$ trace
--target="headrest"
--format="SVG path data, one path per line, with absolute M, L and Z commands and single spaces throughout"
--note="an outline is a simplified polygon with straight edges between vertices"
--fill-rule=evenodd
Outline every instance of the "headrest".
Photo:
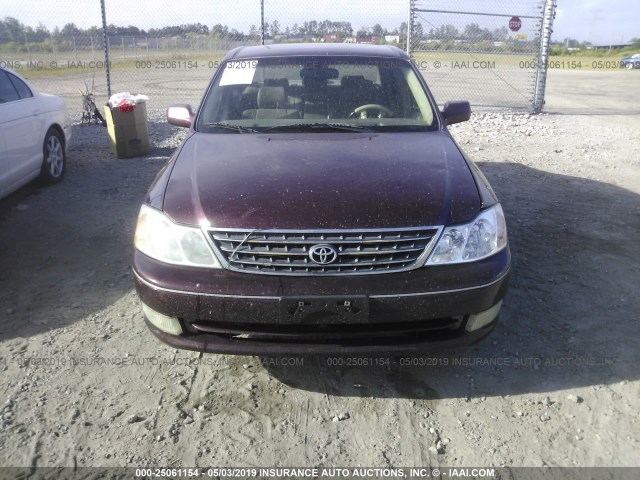
M 257 95 L 258 92 L 260 87 L 250 85 L 246 87 L 243 92 L 243 95 Z
M 263 109 L 271 109 L 284 108 L 286 101 L 285 88 L 280 86 L 264 86 L 266 87 L 261 87 L 258 93 L 257 102 L 258 108 Z

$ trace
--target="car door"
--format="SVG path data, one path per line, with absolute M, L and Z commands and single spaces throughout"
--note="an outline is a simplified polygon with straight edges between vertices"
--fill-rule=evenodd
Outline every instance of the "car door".
M 4 152 L 0 159 L 0 185 L 2 190 L 8 189 L 12 190 L 35 177 L 40 167 L 42 160 L 42 140 L 41 127 L 42 115 L 38 108 L 38 103 L 31 90 L 27 85 L 14 75 L 0 69 L 0 129 L 4 138 Z

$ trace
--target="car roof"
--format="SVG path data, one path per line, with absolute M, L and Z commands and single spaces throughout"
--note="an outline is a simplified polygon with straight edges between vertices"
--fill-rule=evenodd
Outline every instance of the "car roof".
M 8 67 L 4 67 L 0 66 L 0 70 L 2 70 L 8 73 L 10 73 L 19 78 L 23 81 L 25 81 L 24 77 L 23 77 L 18 73 L 14 70 Z
M 293 44 L 277 44 L 254 46 L 246 46 L 238 47 L 228 52 L 224 59 L 225 61 L 232 60 L 252 59 L 270 57 L 307 56 L 325 55 L 334 56 L 347 56 L 410 59 L 407 53 L 397 47 L 385 45 L 351 44 L 341 43 L 295 43 Z
M 0 70 L 13 74 L 15 76 L 25 83 L 26 83 L 28 87 L 32 90 L 32 93 L 40 92 L 31 84 L 31 82 L 27 80 L 22 76 L 11 68 L 5 67 L 0 66 Z

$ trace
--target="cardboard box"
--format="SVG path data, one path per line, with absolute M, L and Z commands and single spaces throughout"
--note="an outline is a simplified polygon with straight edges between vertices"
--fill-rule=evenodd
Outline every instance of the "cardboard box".
M 115 108 L 111 108 L 106 104 L 104 108 L 111 148 L 112 152 L 119 158 L 125 158 L 145 155 L 149 150 L 149 142 L 148 125 L 146 107 L 146 103 L 138 103 L 132 112 L 122 112 Z

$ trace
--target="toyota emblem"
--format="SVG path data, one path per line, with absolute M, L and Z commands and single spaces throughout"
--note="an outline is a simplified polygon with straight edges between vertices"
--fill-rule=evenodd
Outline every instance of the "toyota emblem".
M 332 263 L 336 261 L 338 257 L 338 251 L 334 246 L 326 244 L 319 244 L 311 247 L 309 251 L 309 258 L 314 262 L 321 265 L 327 265 Z

